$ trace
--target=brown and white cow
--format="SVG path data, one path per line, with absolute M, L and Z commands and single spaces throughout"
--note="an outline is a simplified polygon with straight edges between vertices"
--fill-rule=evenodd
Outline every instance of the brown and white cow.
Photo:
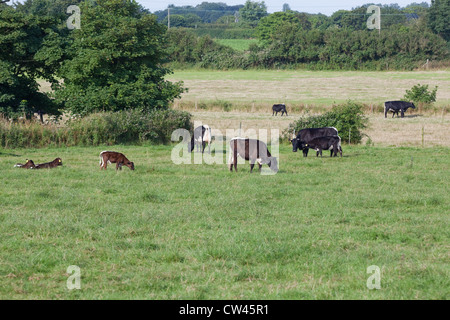
M 27 169 L 31 169 L 35 168 L 35 164 L 34 164 L 33 160 L 28 160 L 28 158 L 25 164 L 23 164 L 17 163 L 17 164 L 13 166 L 15 167 Z
M 61 158 L 57 157 L 59 158 L 57 158 L 50 162 L 39 164 L 38 164 L 33 168 L 36 169 L 46 169 L 55 168 L 58 166 L 62 166 L 62 162 Z
M 106 170 L 107 168 L 107 164 L 110 163 L 116 163 L 116 170 L 120 169 L 121 171 L 122 169 L 123 164 L 124 165 L 128 167 L 132 170 L 134 170 L 134 163 L 128 160 L 124 154 L 118 152 L 110 151 L 102 151 L 100 154 L 100 168 Z
M 260 171 L 263 164 L 267 164 L 272 171 L 277 172 L 278 168 L 277 158 L 272 156 L 268 149 L 266 144 L 261 141 L 256 139 L 242 138 L 237 137 L 230 140 L 231 153 L 229 162 L 230 166 L 230 171 L 233 171 L 233 165 L 236 172 L 237 170 L 237 157 L 239 156 L 244 159 L 250 161 L 250 172 L 252 172 L 256 161 L 258 163 Z

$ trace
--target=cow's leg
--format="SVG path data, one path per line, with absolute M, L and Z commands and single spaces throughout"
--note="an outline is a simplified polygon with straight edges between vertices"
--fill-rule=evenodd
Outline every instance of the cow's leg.
M 403 109 L 399 110 L 401 111 L 401 118 L 404 118 L 404 110 Z
M 232 173 L 233 169 L 232 171 L 233 165 L 233 156 L 231 153 L 229 160 L 229 169 Z
M 204 141 L 202 141 L 202 152 L 203 154 L 206 146 L 206 142 Z
M 306 148 L 302 150 L 303 152 L 303 156 L 306 157 L 307 157 L 308 153 L 308 150 L 310 149 Z
M 255 165 L 254 161 L 253 163 L 252 161 L 250 164 L 250 172 L 251 174 Z
M 237 172 L 237 152 L 236 152 L 233 157 L 233 163 L 235 171 Z
M 322 149 L 319 149 L 319 153 L 321 158 L 322 158 Z
M 388 110 L 385 106 L 385 118 L 387 118 L 387 114 Z

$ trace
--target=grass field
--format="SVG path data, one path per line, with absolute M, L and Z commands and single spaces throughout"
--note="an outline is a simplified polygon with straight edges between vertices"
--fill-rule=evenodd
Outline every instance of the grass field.
M 344 146 L 344 158 L 305 158 L 291 152 L 290 145 L 280 145 L 279 173 L 271 177 L 249 172 L 249 164 L 239 165 L 237 173 L 230 173 L 225 165 L 176 165 L 171 162 L 171 146 L 119 146 L 107 147 L 13 150 L 0 150 L 1 181 L 0 190 L 0 299 L 369 299 L 449 299 L 449 201 L 450 161 L 448 148 L 382 147 Z M 135 172 L 126 168 L 118 173 L 110 166 L 107 171 L 99 171 L 98 153 L 106 148 L 124 152 L 136 165 Z M 51 170 L 26 170 L 12 167 L 28 158 L 40 163 L 58 157 L 63 158 L 63 167 Z M 65 285 L 69 275 L 65 272 L 70 265 L 80 266 L 82 289 L 69 291 Z M 369 290 L 366 286 L 368 267 L 373 265 L 381 268 L 381 290 Z
M 175 72 L 168 80 L 182 80 L 189 89 L 172 107 L 190 111 L 195 119 L 225 133 L 226 129 L 284 129 L 306 111 L 321 112 L 349 99 L 368 105 L 369 128 L 364 131 L 372 141 L 358 146 L 343 145 L 344 158 L 314 157 L 303 158 L 300 153 L 292 153 L 290 145 L 280 145 L 279 172 L 271 177 L 249 172 L 249 164 L 239 165 L 239 173 L 230 173 L 225 164 L 176 165 L 171 162 L 172 146 L 114 146 L 16 150 L 0 150 L 1 181 L 0 190 L 0 299 L 448 299 L 450 295 L 449 241 L 450 181 L 449 134 L 450 72 L 317 72 L 295 71 L 212 71 L 187 70 Z M 383 101 L 401 98 L 416 83 L 439 86 L 436 109 L 409 111 L 404 119 L 385 119 L 379 108 Z M 99 170 L 98 153 L 106 148 L 124 152 L 136 166 L 136 171 Z M 24 170 L 12 166 L 28 158 L 40 163 L 59 157 L 63 158 L 63 167 L 51 170 Z M 67 289 L 67 267 L 77 265 L 81 271 L 81 290 Z M 368 266 L 378 266 L 381 271 L 381 290 L 368 290 Z M 289 117 L 272 117 L 270 108 L 274 102 L 287 102 Z M 49 90 L 43 82 L 41 90 Z
M 176 106 L 181 104 L 195 101 L 199 103 L 220 100 L 232 102 L 235 110 L 251 108 L 253 103 L 258 108 L 268 108 L 274 103 L 285 103 L 290 107 L 310 105 L 330 107 L 334 103 L 342 103 L 350 99 L 356 102 L 375 105 L 381 105 L 384 101 L 401 99 L 410 88 L 419 83 L 423 85 L 428 84 L 431 89 L 438 86 L 436 107 L 450 106 L 450 71 L 383 72 L 372 72 L 350 71 L 346 72 L 330 71 L 306 71 L 300 70 L 292 71 L 278 70 L 216 71 L 208 70 L 179 70 L 167 78 L 172 81 L 184 81 L 185 87 L 189 88 L 189 92 L 183 94 L 181 101 L 176 101 Z

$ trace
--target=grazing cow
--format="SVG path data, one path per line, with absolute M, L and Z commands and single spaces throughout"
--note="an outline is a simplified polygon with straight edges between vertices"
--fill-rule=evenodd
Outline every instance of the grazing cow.
M 203 153 L 207 142 L 208 144 L 208 153 L 212 153 L 210 151 L 210 146 L 212 138 L 211 133 L 211 128 L 207 125 L 203 125 L 196 128 L 192 137 L 190 143 L 188 143 L 188 151 L 191 152 L 194 150 L 194 146 L 196 146 L 197 153 L 200 147 L 198 146 L 202 146 L 202 153 Z
M 58 166 L 62 166 L 62 162 L 61 158 L 57 158 L 52 161 L 46 163 L 38 164 L 33 168 L 36 169 L 43 169 L 54 168 Z
M 275 117 L 279 111 L 280 112 L 282 117 L 285 112 L 287 117 L 288 115 L 286 109 L 286 108 L 285 104 L 274 104 L 272 108 L 273 112 L 272 117 L 275 113 Z
M 128 167 L 132 170 L 134 170 L 134 163 L 128 160 L 122 153 L 111 151 L 102 151 L 100 154 L 100 165 L 101 169 L 107 169 L 107 164 L 110 163 L 116 163 L 116 170 L 120 169 L 121 171 L 122 169 L 123 164 L 124 165 Z
M 401 116 L 403 119 L 405 111 L 410 107 L 414 109 L 416 108 L 414 104 L 409 102 L 401 101 L 388 101 L 384 103 L 385 109 L 385 118 L 387 118 L 387 114 L 390 110 L 393 114 L 392 119 L 396 113 L 398 118 L 398 115 L 399 111 L 401 112 Z
M 293 146 L 293 152 L 297 152 L 297 149 L 302 149 L 304 157 L 307 157 L 308 152 L 309 148 L 301 148 L 301 144 L 304 143 L 304 144 L 309 143 L 312 139 L 320 137 L 329 136 L 338 136 L 338 130 L 333 127 L 326 127 L 322 128 L 306 128 L 299 131 L 296 137 L 294 136 L 291 141 Z
M 23 164 L 17 163 L 17 164 L 13 166 L 16 167 L 27 169 L 31 169 L 35 168 L 35 164 L 34 164 L 33 160 L 28 160 L 28 158 L 25 164 Z
M 250 172 L 252 172 L 256 161 L 258 163 L 260 171 L 263 164 L 267 164 L 272 171 L 277 172 L 278 168 L 277 158 L 272 156 L 268 149 L 266 144 L 261 141 L 256 139 L 240 138 L 233 138 L 230 142 L 231 152 L 229 164 L 230 164 L 230 171 L 233 171 L 233 165 L 236 172 L 237 170 L 237 157 L 239 156 L 244 159 L 250 161 Z
M 307 143 L 302 142 L 301 147 L 302 149 L 307 148 L 316 150 L 316 156 L 318 157 L 320 153 L 321 158 L 322 156 L 322 150 L 331 150 L 331 151 L 330 157 L 334 155 L 336 157 L 339 151 L 341 158 L 342 156 L 341 138 L 338 136 L 327 136 L 325 137 L 321 137 L 315 138 L 311 140 Z

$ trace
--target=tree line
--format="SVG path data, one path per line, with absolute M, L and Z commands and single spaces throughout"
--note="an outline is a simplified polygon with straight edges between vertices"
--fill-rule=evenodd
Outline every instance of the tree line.
M 164 80 L 173 67 L 191 66 L 220 69 L 239 68 L 290 68 L 364 70 L 413 69 L 427 60 L 449 60 L 449 0 L 433 0 L 431 4 L 413 4 L 404 8 L 395 5 L 383 6 L 382 13 L 386 12 L 381 33 L 366 28 L 366 5 L 349 11 L 340 10 L 330 16 L 309 14 L 293 11 L 285 4 L 282 12 L 268 14 L 264 2 L 247 1 L 241 6 L 228 6 L 222 3 L 203 3 L 195 7 L 170 7 L 172 16 L 196 15 L 203 25 L 195 27 L 172 27 L 168 29 L 161 15 L 151 13 L 133 0 L 27 0 L 22 4 L 18 3 L 13 5 L 0 4 L 0 113 L 8 117 L 33 113 L 57 115 L 65 110 L 80 117 L 94 112 L 136 109 L 144 113 L 157 109 L 164 110 L 185 91 L 182 83 L 174 83 Z M 236 51 L 230 47 L 218 44 L 209 34 L 199 36 L 195 31 L 208 29 L 237 30 L 234 36 L 239 37 L 239 32 L 260 41 L 251 45 L 247 51 Z M 67 27 L 67 6 L 77 4 L 82 11 L 81 28 L 72 30 Z M 51 84 L 52 93 L 44 93 L 39 90 L 38 80 L 45 80 Z

